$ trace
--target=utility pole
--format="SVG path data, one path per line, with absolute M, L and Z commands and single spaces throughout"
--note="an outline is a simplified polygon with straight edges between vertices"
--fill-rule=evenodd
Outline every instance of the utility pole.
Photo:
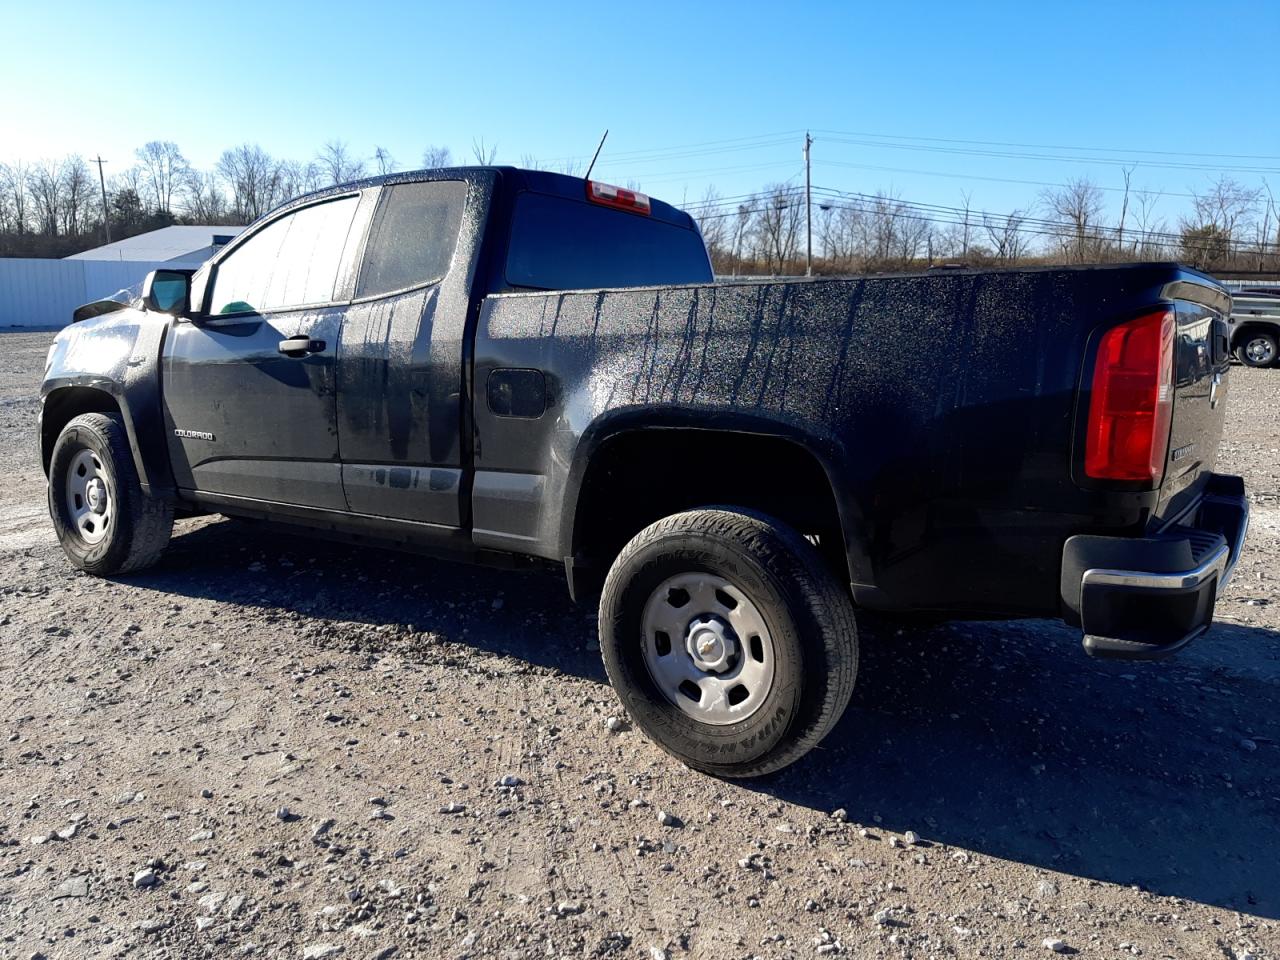
M 105 242 L 109 244 L 111 241 L 108 206 L 105 188 L 105 181 L 103 173 L 103 165 L 105 162 L 99 155 L 92 161 L 97 164 L 99 171 L 105 235 Z
M 810 148 L 813 141 L 807 130 L 803 149 L 805 168 L 806 227 L 807 240 L 806 253 L 806 276 L 812 276 L 812 212 L 811 195 Z

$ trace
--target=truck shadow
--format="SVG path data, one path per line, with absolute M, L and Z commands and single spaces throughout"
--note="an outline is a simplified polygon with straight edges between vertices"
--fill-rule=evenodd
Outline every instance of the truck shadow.
M 906 629 L 891 621 L 866 616 L 862 622 L 862 662 L 853 704 L 823 746 L 788 771 L 742 786 L 822 812 L 842 808 L 874 833 L 916 831 L 930 860 L 952 855 L 946 847 L 1279 919 L 1280 789 L 1276 774 L 1280 748 L 1280 632 L 1226 623 L 1178 659 L 1162 665 L 1089 661 L 1071 630 L 1046 622 L 969 623 Z M 386 551 L 329 544 L 249 524 L 213 521 L 180 531 L 159 567 L 129 580 L 134 586 L 263 608 L 287 619 L 294 613 L 331 621 L 335 628 L 310 639 L 319 653 L 329 648 L 414 656 L 445 640 L 603 683 L 592 611 L 571 605 L 560 578 L 534 572 L 492 571 Z M 419 632 L 377 631 L 386 624 L 415 624 Z
M 1279 917 L 1280 805 L 1275 774 L 1280 738 L 1274 703 L 1280 682 L 1280 632 L 1220 622 L 1210 635 L 1176 661 L 1156 664 L 1099 662 L 1084 656 L 1076 633 L 1049 621 L 950 624 L 914 630 L 863 617 L 863 660 L 851 708 L 820 749 L 761 788 L 781 800 L 827 811 L 842 808 L 874 832 L 913 830 L 928 842 L 963 848 L 985 855 L 1273 918 Z M 929 858 L 947 857 L 951 850 L 921 850 Z M 1239 667 L 1219 662 L 1240 657 Z

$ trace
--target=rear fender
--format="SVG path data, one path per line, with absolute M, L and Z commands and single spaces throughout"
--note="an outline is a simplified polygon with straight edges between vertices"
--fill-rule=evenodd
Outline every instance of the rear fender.
M 838 514 L 851 580 L 870 578 L 870 562 L 867 548 L 865 523 L 860 505 L 850 491 L 847 483 L 838 482 L 836 478 L 849 476 L 849 469 L 843 448 L 832 439 L 813 435 L 781 420 L 739 411 L 705 411 L 676 408 L 644 407 L 610 411 L 594 420 L 586 429 L 577 444 L 565 485 L 559 520 L 560 554 L 569 562 L 573 556 L 583 483 L 594 456 L 611 441 L 636 432 L 657 432 L 665 430 L 702 431 L 718 434 L 732 434 L 786 441 L 796 446 L 816 462 L 827 479 Z

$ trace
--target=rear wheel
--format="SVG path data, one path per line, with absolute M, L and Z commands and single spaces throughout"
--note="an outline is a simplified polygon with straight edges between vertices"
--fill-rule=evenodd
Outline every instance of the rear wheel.
M 1274 364 L 1280 353 L 1275 335 L 1263 331 L 1255 330 L 1246 332 L 1236 348 L 1236 357 L 1244 364 L 1255 368 L 1268 367 Z
M 167 544 L 172 530 L 173 504 L 146 496 L 142 491 L 121 417 L 113 414 L 90 413 L 72 419 L 58 436 L 50 461 L 48 495 L 51 519 L 63 550 L 75 566 L 92 574 L 109 575 L 142 569 L 156 562 Z
M 857 635 L 851 599 L 823 563 L 816 549 L 794 530 L 769 517 L 726 507 L 677 513 L 646 528 L 625 547 L 608 574 L 600 606 L 601 648 L 609 677 L 635 723 L 661 747 L 692 767 L 723 777 L 757 776 L 779 770 L 812 749 L 839 719 L 851 695 L 857 668 Z

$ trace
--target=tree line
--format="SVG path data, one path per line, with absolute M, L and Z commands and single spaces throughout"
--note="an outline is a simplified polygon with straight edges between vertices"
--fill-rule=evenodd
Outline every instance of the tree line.
M 34 162 L 0 163 L 0 257 L 62 257 L 105 243 L 108 228 L 113 241 L 175 224 L 246 224 L 287 200 L 323 187 L 395 170 L 398 162 L 381 146 L 368 158 L 355 154 L 345 142 L 335 139 L 325 144 L 312 159 L 301 161 L 274 157 L 257 144 L 245 144 L 225 150 L 210 170 L 193 166 L 172 141 L 151 141 L 136 150 L 131 165 L 100 182 L 98 171 L 80 154 Z M 422 153 L 423 167 L 448 166 L 453 160 L 447 147 L 428 146 Z M 494 152 L 480 140 L 474 145 L 478 160 L 492 162 Z
M 807 211 L 804 187 L 778 182 L 745 197 L 724 198 L 713 188 L 689 208 L 701 227 L 718 274 L 802 274 L 810 235 L 806 215 L 811 215 L 813 272 L 829 274 L 921 269 L 948 263 L 991 266 L 1178 260 L 1209 271 L 1280 272 L 1280 208 L 1267 183 L 1252 188 L 1224 175 L 1186 196 L 1185 212 L 1172 222 L 1160 214 L 1161 192 L 1131 188 L 1131 170 L 1125 170 L 1118 209 L 1109 213 L 1103 188 L 1087 177 L 1043 189 L 1033 205 L 1002 213 L 975 208 L 970 194 L 962 193 L 955 206 L 911 202 L 883 189 L 871 194 L 815 188 Z
M 861 193 L 814 187 L 811 206 L 813 262 L 816 273 L 853 273 L 918 269 L 954 262 L 980 266 L 1177 259 L 1207 270 L 1263 272 L 1280 270 L 1280 209 L 1266 181 L 1254 188 L 1224 175 L 1203 188 L 1179 197 L 1184 211 L 1174 222 L 1159 213 L 1166 194 L 1131 186 L 1132 170 L 1125 168 L 1118 204 L 1107 204 L 1104 189 L 1088 177 L 1044 189 L 1033 204 L 1001 213 L 977 208 L 963 191 L 954 205 L 915 203 L 888 191 Z M 306 161 L 274 157 L 255 143 L 225 149 L 211 169 L 191 165 L 174 142 L 156 140 L 137 148 L 132 164 L 105 179 L 106 215 L 98 171 L 80 154 L 35 162 L 0 163 L 0 256 L 62 257 L 104 243 L 108 225 L 113 241 L 177 223 L 247 224 L 288 199 L 323 187 L 396 170 L 399 162 L 382 146 L 363 156 L 342 140 L 330 140 Z M 792 183 L 773 183 L 749 195 L 726 197 L 710 187 L 700 201 L 684 204 L 701 226 L 718 274 L 790 274 L 803 272 L 808 238 L 804 189 Z M 449 147 L 429 146 L 421 154 L 421 167 L 444 167 L 454 163 Z M 497 148 L 477 138 L 466 161 L 489 165 L 497 159 Z M 535 157 L 524 155 L 520 166 L 542 168 Z M 560 172 L 580 174 L 572 163 Z

